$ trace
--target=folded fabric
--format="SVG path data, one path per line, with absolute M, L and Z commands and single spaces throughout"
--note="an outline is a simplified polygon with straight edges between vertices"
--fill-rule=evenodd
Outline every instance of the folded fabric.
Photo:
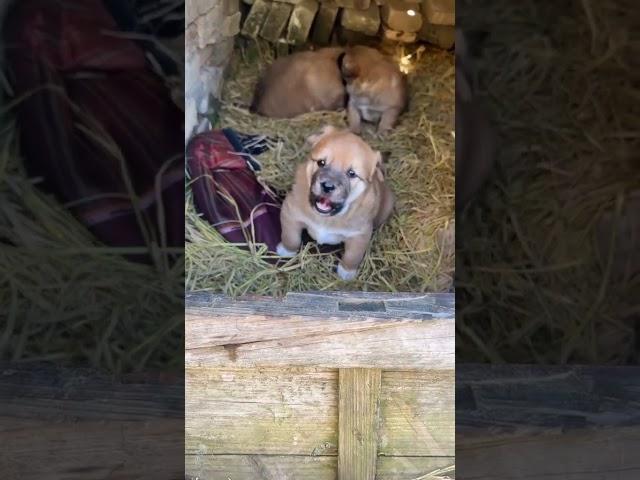
M 240 134 L 230 129 L 207 131 L 193 137 L 187 146 L 187 163 L 190 177 L 195 209 L 230 242 L 243 245 L 260 243 L 266 244 L 270 252 L 275 252 L 281 234 L 280 217 L 281 201 L 268 186 L 261 183 L 254 172 L 261 168 L 252 157 L 252 153 L 262 151 L 266 145 L 254 142 L 259 137 Z M 245 147 L 252 144 L 255 150 Z
M 8 12 L 3 33 L 8 74 L 16 98 L 20 99 L 16 109 L 16 118 L 21 140 L 21 151 L 28 175 L 42 178 L 42 188 L 53 194 L 64 204 L 105 244 L 118 247 L 159 246 L 182 247 L 184 242 L 184 174 L 183 113 L 173 102 L 163 82 L 151 69 L 145 58 L 145 52 L 137 43 L 118 35 L 118 27 L 101 0 L 20 0 Z M 134 259 L 149 261 L 148 255 Z

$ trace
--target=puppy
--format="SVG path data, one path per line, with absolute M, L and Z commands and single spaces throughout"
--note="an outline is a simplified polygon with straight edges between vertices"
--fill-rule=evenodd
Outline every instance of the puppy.
M 391 190 L 384 182 L 380 152 L 374 150 L 359 137 L 347 130 L 341 130 L 328 126 L 320 133 L 309 138 L 312 148 L 309 159 L 297 168 L 292 189 L 285 199 L 281 212 L 282 240 L 277 249 L 279 256 L 293 257 L 301 245 L 301 236 L 304 229 L 320 244 L 345 244 L 345 249 L 337 270 L 339 277 L 344 280 L 354 280 L 358 268 L 365 254 L 374 229 L 382 225 L 389 218 L 394 206 L 394 196 Z
M 398 65 L 391 59 L 375 49 L 363 46 L 355 46 L 347 49 L 339 59 L 342 75 L 346 85 L 346 90 L 349 96 L 348 105 L 348 120 L 351 131 L 355 133 L 360 133 L 362 120 L 378 123 L 378 133 L 384 133 L 394 127 L 400 114 L 406 110 L 408 103 L 408 87 L 406 77 L 400 70 Z
M 257 85 L 250 111 L 264 116 L 276 118 L 291 118 L 304 113 L 316 111 L 337 110 L 345 107 L 346 94 L 338 64 L 338 58 L 344 50 L 340 48 L 326 48 L 315 51 L 308 51 L 295 53 L 284 57 L 280 57 L 269 66 Z

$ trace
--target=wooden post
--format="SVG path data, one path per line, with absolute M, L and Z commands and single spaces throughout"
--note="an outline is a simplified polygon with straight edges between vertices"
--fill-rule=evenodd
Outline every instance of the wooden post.
M 376 475 L 378 411 L 381 381 L 381 369 L 350 368 L 339 370 L 339 396 L 338 471 L 338 480 L 374 480 Z

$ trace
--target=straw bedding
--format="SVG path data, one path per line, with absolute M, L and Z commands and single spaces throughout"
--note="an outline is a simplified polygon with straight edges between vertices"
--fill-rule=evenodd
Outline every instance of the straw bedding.
M 586 1 L 568 2 L 469 2 L 459 9 L 459 23 L 465 28 L 489 30 L 490 34 L 479 69 L 483 96 L 490 108 L 502 140 L 495 174 L 475 205 L 458 217 L 457 247 L 458 263 L 457 359 L 464 361 L 555 363 L 621 363 L 638 361 L 633 319 L 638 313 L 637 300 L 640 296 L 638 277 L 614 279 L 611 256 L 601 256 L 594 247 L 598 222 L 605 211 L 620 213 L 631 192 L 640 189 L 637 155 L 640 137 L 637 130 L 639 98 L 637 67 L 632 77 L 633 63 L 638 57 L 638 43 L 631 40 L 632 26 L 637 33 L 638 17 L 632 1 L 621 0 L 605 3 Z
M 38 189 L 38 178 L 28 178 L 18 149 L 17 128 L 13 120 L 13 107 L 21 99 L 14 99 L 7 78 L 0 74 L 0 359 L 16 361 L 43 361 L 96 367 L 111 372 L 137 371 L 147 369 L 181 369 L 184 361 L 183 262 L 178 260 L 171 268 L 168 263 L 169 250 L 158 248 L 153 251 L 155 262 L 152 266 L 131 263 L 121 256 L 127 253 L 140 253 L 146 249 L 113 249 L 100 244 L 89 233 L 58 201 Z M 184 43 L 182 38 L 166 41 L 165 50 L 175 56 L 178 65 L 183 65 Z M 181 75 L 165 78 L 169 89 L 178 90 L 183 91 Z
M 375 234 L 355 282 L 341 282 L 335 274 L 336 254 L 320 254 L 313 243 L 307 244 L 295 258 L 277 266 L 266 261 L 270 255 L 261 245 L 251 245 L 248 252 L 228 243 L 208 224 L 197 216 L 188 191 L 186 213 L 186 255 L 187 289 L 223 292 L 231 295 L 258 294 L 280 296 L 292 291 L 324 290 L 410 291 L 417 292 L 448 290 L 452 284 L 454 258 L 451 236 L 454 214 L 454 75 L 453 54 L 436 49 L 428 48 L 412 58 L 414 70 L 409 73 L 410 107 L 392 132 L 380 138 L 369 125 L 362 136 L 372 147 L 388 154 L 386 164 L 387 178 L 398 198 L 396 212 L 388 223 Z M 317 112 L 286 120 L 270 119 L 251 114 L 247 110 L 258 75 L 273 57 L 271 47 L 261 43 L 248 42 L 237 44 L 223 89 L 222 99 L 214 119 L 218 126 L 233 128 L 244 133 L 261 134 L 273 138 L 270 150 L 256 157 L 263 167 L 262 178 L 276 190 L 287 191 L 290 187 L 295 167 L 308 156 L 307 137 L 325 125 L 346 126 L 345 112 Z

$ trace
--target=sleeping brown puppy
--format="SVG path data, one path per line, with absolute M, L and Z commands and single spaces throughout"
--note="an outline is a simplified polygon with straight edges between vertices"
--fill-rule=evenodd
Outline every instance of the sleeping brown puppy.
M 320 133 L 309 138 L 312 148 L 309 159 L 297 167 L 293 188 L 285 199 L 281 213 L 282 240 L 277 249 L 279 256 L 293 257 L 301 246 L 301 236 L 304 229 L 320 244 L 336 245 L 344 242 L 345 249 L 336 271 L 342 280 L 354 280 L 358 268 L 365 254 L 374 229 L 382 225 L 391 214 L 394 204 L 394 196 L 391 190 L 384 182 L 380 152 L 374 150 L 358 136 L 346 130 L 341 130 L 328 126 Z
M 408 100 L 408 88 L 406 77 L 400 70 L 398 65 L 390 58 L 373 48 L 362 46 L 348 47 L 340 61 L 342 74 L 346 84 L 346 90 L 349 95 L 348 108 L 348 120 L 351 131 L 358 134 L 361 130 L 361 120 L 378 123 L 378 132 L 383 133 L 394 127 L 400 114 L 407 108 Z
M 281 118 L 290 118 L 308 112 L 328 110 L 337 110 L 345 107 L 346 94 L 338 64 L 338 58 L 344 50 L 340 48 L 324 48 L 316 51 L 308 51 L 295 53 L 284 57 L 280 57 L 271 64 L 258 82 L 250 110 L 268 117 Z

